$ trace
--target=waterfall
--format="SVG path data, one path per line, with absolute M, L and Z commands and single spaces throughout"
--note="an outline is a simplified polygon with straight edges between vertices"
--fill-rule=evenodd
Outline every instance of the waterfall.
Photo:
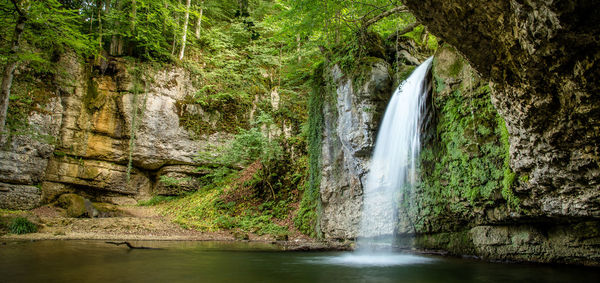
M 420 140 L 421 128 L 425 114 L 428 88 L 427 75 L 431 65 L 432 57 L 417 67 L 414 71 L 395 91 L 386 109 L 377 137 L 374 152 L 371 159 L 369 172 L 364 189 L 362 216 L 359 230 L 358 251 L 372 251 L 381 247 L 391 249 L 398 220 L 398 204 L 401 190 L 413 185 L 417 182 L 416 165 L 420 150 Z

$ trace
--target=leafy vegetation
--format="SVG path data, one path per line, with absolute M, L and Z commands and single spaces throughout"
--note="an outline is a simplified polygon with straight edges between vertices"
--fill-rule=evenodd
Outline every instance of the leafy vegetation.
M 26 218 L 24 217 L 17 217 L 12 219 L 11 223 L 9 225 L 9 229 L 10 233 L 17 234 L 22 234 L 33 233 L 37 232 L 37 226 Z
M 320 236 L 318 224 L 320 201 L 321 161 L 322 127 L 323 127 L 323 101 L 325 100 L 324 93 L 325 86 L 323 84 L 323 64 L 320 64 L 315 70 L 312 79 L 313 89 L 309 98 L 309 113 L 308 136 L 308 157 L 309 163 L 308 182 L 306 183 L 299 210 L 294 220 L 295 225 L 300 231 L 313 237 Z
M 512 188 L 516 178 L 509 165 L 508 133 L 504 122 L 491 103 L 489 85 L 477 78 L 469 77 L 463 72 L 464 62 L 454 53 L 455 57 L 444 66 L 433 69 L 440 73 L 434 73 L 435 89 L 431 103 L 434 107 L 431 123 L 431 132 L 426 140 L 421 153 L 421 181 L 418 186 L 419 199 L 414 201 L 412 207 L 419 210 L 420 217 L 414 224 L 416 229 L 423 232 L 444 227 L 451 229 L 468 223 L 455 223 L 456 219 L 472 219 L 477 216 L 477 212 L 481 212 L 496 205 L 503 197 L 509 208 L 518 210 L 519 200 L 513 193 Z M 456 81 L 460 82 L 449 85 L 444 81 Z
M 140 206 L 153 206 L 168 202 L 174 200 L 178 198 L 178 196 L 166 196 L 156 195 L 158 196 L 153 196 L 153 197 L 147 200 L 143 201 L 139 201 L 138 204 Z

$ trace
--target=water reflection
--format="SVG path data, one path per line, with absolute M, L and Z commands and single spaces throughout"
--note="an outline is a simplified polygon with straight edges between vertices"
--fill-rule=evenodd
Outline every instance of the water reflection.
M 130 250 L 124 247 L 106 244 L 102 241 L 39 241 L 35 242 L 8 242 L 0 247 L 0 282 L 311 282 L 514 282 L 596 282 L 600 275 L 600 269 L 593 268 L 521 264 L 495 264 L 471 260 L 400 254 L 389 254 L 381 256 L 347 252 L 285 252 L 272 245 L 260 243 L 196 242 L 131 242 L 135 245 L 162 248 L 161 250 Z
M 350 254 L 344 254 L 339 256 L 323 257 L 319 257 L 312 260 L 311 262 L 319 264 L 328 264 L 355 267 L 383 267 L 407 265 L 424 264 L 433 262 L 435 259 L 421 256 L 403 254 L 381 253 L 372 254 L 370 253 L 352 253 Z

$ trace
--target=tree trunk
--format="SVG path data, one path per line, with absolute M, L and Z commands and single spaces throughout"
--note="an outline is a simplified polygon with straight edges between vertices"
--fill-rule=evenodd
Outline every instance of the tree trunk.
M 302 59 L 302 57 L 300 53 L 301 49 L 301 39 L 300 34 L 297 34 L 296 39 L 297 44 L 296 51 L 298 57 L 297 58 L 297 62 L 300 63 Z
M 388 16 L 393 14 L 398 13 L 408 12 L 408 8 L 404 5 L 400 5 L 384 12 L 376 16 L 369 19 L 363 19 L 363 22 L 362 29 L 365 30 L 371 25 L 384 18 Z
M 121 41 L 122 43 L 121 28 L 121 24 L 119 18 L 117 18 L 114 23 L 113 33 L 111 37 L 110 51 L 110 55 L 114 56 L 117 55 L 122 55 L 122 46 Z M 116 0 L 113 8 L 119 11 L 121 10 L 120 3 L 118 0 Z M 119 34 L 116 33 L 118 32 Z
M 12 43 L 7 62 L 4 69 L 0 95 L 0 135 L 4 132 L 10 95 L 11 88 L 14 74 L 18 62 L 16 54 L 19 50 L 19 45 L 21 36 L 24 30 L 26 20 L 26 16 L 20 10 L 15 27 Z M 15 8 L 19 9 L 18 7 Z
M 195 34 L 196 39 L 199 39 L 200 37 L 201 28 L 203 12 L 204 1 L 201 1 L 200 14 L 197 19 Z
M 137 11 L 136 0 L 132 0 L 131 12 L 130 25 L 131 36 L 133 37 L 135 29 L 135 24 Z
M 422 35 L 421 40 L 421 42 L 423 45 L 427 45 L 428 39 L 429 39 L 429 35 L 428 31 L 426 27 L 425 28 L 424 26 Z
M 102 18 L 101 20 L 102 7 L 104 3 L 102 0 L 98 0 L 97 3 L 97 10 L 98 28 L 98 40 L 99 48 L 101 51 L 102 47 Z
M 175 26 L 173 29 L 173 39 L 171 55 L 175 55 L 177 42 L 177 29 Z M 174 16 L 175 20 L 179 25 L 179 16 L 177 15 L 177 11 L 175 11 L 175 15 Z M 179 0 L 178 2 L 180 6 L 181 4 L 181 0 Z M 166 5 L 168 5 L 167 3 Z
M 182 60 L 185 51 L 186 43 L 187 32 L 189 20 L 189 12 L 191 4 L 191 0 L 187 0 L 186 3 L 186 9 L 184 18 L 184 22 L 182 40 L 182 44 L 181 49 L 179 55 L 179 59 Z

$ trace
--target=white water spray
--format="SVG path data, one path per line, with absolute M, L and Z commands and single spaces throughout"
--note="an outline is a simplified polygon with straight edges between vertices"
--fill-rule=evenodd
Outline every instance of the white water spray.
M 420 150 L 420 142 L 421 128 L 425 114 L 428 88 L 427 76 L 433 58 L 429 58 L 414 70 L 408 79 L 402 83 L 394 93 L 388 105 L 380 127 L 370 165 L 370 170 L 364 190 L 362 215 L 359 232 L 358 250 L 368 252 L 380 248 L 375 246 L 382 246 L 389 250 L 394 242 L 394 234 L 398 220 L 398 208 L 397 204 L 402 187 L 414 185 L 416 181 L 416 163 Z

